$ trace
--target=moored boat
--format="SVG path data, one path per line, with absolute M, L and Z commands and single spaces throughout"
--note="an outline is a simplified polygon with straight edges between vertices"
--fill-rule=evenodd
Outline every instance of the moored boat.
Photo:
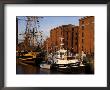
M 51 63 L 44 61 L 40 64 L 40 68 L 46 69 L 50 69 L 51 65 Z

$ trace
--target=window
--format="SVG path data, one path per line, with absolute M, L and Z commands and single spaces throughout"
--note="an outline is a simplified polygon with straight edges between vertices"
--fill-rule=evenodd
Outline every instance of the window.
M 84 21 L 82 21 L 82 24 L 84 24 Z
M 75 39 L 78 40 L 77 36 Z
M 84 32 L 82 32 L 82 37 L 84 37 Z
M 74 31 L 74 28 L 72 28 L 72 31 Z
M 84 44 L 84 39 L 82 39 L 82 44 Z
M 79 43 L 75 42 L 75 46 L 76 45 Z
M 84 30 L 84 26 L 82 26 L 82 30 Z
M 76 35 L 78 35 L 77 32 Z

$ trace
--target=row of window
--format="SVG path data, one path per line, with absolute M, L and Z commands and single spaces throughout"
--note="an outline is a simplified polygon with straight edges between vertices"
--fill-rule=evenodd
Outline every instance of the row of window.
M 82 24 L 81 29 L 84 30 L 85 28 L 84 24 L 83 26 Z M 94 23 L 93 21 L 92 23 Z
M 94 23 L 94 20 L 89 20 L 90 23 Z M 82 21 L 82 24 L 84 24 L 84 21 Z

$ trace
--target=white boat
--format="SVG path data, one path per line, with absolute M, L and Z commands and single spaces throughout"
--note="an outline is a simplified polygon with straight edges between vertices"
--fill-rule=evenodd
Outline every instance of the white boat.
M 50 66 L 52 65 L 46 64 L 41 64 L 40 67 L 46 69 L 50 69 Z
M 40 68 L 46 69 L 50 69 L 51 65 L 52 64 L 45 62 L 47 61 L 43 61 L 40 65 Z
M 74 57 L 76 56 L 68 56 L 67 54 L 67 50 L 61 49 L 59 51 L 58 50 L 54 56 L 53 61 L 53 66 L 59 68 L 70 68 L 71 63 L 73 66 L 79 66 L 80 65 L 80 61 L 79 60 Z
M 53 58 L 53 64 L 52 62 L 51 68 L 58 68 L 56 69 L 60 68 L 64 68 L 67 69 L 68 68 L 75 67 L 84 66 L 82 62 L 83 61 L 83 56 L 87 56 L 82 52 L 81 58 L 82 60 L 81 60 L 78 58 L 76 57 L 80 55 L 78 54 L 77 54 L 74 56 L 73 57 L 69 51 L 70 54 L 68 56 L 68 51 L 63 48 L 62 45 L 64 45 L 62 42 L 62 37 L 61 39 L 61 43 L 60 46 L 61 44 L 60 50 L 56 51 L 54 54 L 52 60 Z
M 68 53 L 69 52 L 62 47 L 64 44 L 63 42 L 62 44 L 62 39 L 64 38 L 61 38 L 61 43 L 60 46 L 61 44 L 60 50 L 56 51 L 53 57 L 53 61 L 52 68 L 56 67 L 57 68 L 70 68 L 71 63 L 72 64 L 75 65 L 79 65 L 80 61 L 74 56 L 75 57 L 71 56 L 71 52 L 70 55 L 67 55 Z

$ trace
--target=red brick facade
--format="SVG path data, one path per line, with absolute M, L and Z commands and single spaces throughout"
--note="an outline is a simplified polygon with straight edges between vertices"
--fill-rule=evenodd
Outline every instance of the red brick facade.
M 63 48 L 64 46 L 64 48 L 69 50 L 75 53 L 81 53 L 79 52 L 84 51 L 86 53 L 90 54 L 94 53 L 94 18 L 93 16 L 90 16 L 82 18 L 79 20 L 79 26 L 75 26 L 70 24 L 68 25 L 63 25 L 55 28 L 50 31 L 50 38 L 46 38 L 48 39 L 45 41 L 47 43 L 48 40 L 48 49 L 50 53 L 51 52 L 58 50 L 60 48 L 60 44 L 61 42 L 60 37 L 64 38 L 63 42 L 64 44 Z M 44 44 L 46 45 L 47 45 L 47 44 Z
M 94 53 L 94 17 L 92 16 L 88 16 L 90 17 L 85 17 L 79 20 L 79 30 L 78 34 L 79 32 L 78 39 L 79 45 L 78 43 L 79 52 L 84 51 L 86 53 L 90 54 Z

